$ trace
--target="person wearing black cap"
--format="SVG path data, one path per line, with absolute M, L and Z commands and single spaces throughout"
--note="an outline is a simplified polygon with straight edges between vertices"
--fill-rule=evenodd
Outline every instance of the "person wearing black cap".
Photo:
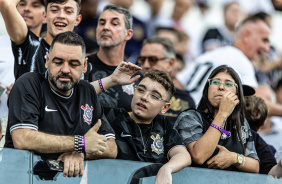
M 243 114 L 244 100 L 243 86 L 242 86 L 240 77 L 232 68 L 222 64 L 213 70 L 205 84 L 200 102 L 196 110 L 194 109 L 190 109 L 181 113 L 174 125 L 182 138 L 186 147 L 191 155 L 194 165 L 199 167 L 237 171 L 259 173 L 259 159 L 255 147 L 253 139 L 249 125 Z

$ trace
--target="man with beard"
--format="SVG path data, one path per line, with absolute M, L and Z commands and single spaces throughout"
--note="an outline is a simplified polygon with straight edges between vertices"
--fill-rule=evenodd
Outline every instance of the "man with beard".
M 107 5 L 102 13 L 99 18 L 97 28 L 96 34 L 97 40 L 99 46 L 99 50 L 97 54 L 91 55 L 87 58 L 90 66 L 89 71 L 85 75 L 85 79 L 87 79 L 91 82 L 111 75 L 116 68 L 124 59 L 124 51 L 126 42 L 133 36 L 132 23 L 132 17 L 128 10 L 123 8 L 116 5 Z M 134 84 L 123 86 L 117 86 L 106 91 L 97 96 L 99 100 L 103 106 L 116 107 L 123 108 L 128 111 L 130 111 L 131 107 L 130 105 L 134 90 Z
M 46 74 L 30 73 L 26 73 L 17 80 L 10 94 L 9 103 L 9 114 L 6 140 L 5 147 L 21 149 L 33 151 L 41 156 L 42 160 L 49 159 L 56 159 L 64 161 L 64 176 L 82 176 L 83 172 L 83 159 L 115 158 L 117 154 L 117 147 L 114 139 L 115 135 L 113 130 L 104 116 L 103 111 L 97 97 L 96 92 L 93 86 L 84 80 L 80 80 L 82 73 L 86 72 L 87 68 L 87 60 L 85 57 L 85 45 L 81 37 L 74 33 L 70 32 L 60 33 L 55 37 L 47 54 L 46 66 L 47 70 Z M 118 81 L 109 79 L 124 79 L 124 81 L 131 81 L 130 76 L 127 78 L 122 75 L 117 75 L 103 80 L 105 91 L 112 83 L 117 84 L 123 84 Z M 123 72 L 123 68 L 119 64 L 118 70 Z M 135 69 L 129 68 L 130 71 Z

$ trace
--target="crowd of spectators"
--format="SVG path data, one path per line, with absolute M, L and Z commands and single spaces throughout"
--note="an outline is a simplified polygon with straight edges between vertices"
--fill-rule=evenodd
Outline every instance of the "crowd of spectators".
M 82 176 L 84 170 L 80 163 L 85 159 L 113 158 L 130 159 L 135 154 L 134 160 L 154 162 L 161 162 L 165 165 L 159 171 L 156 182 L 172 182 L 170 174 L 190 165 L 194 166 L 266 174 L 282 177 L 282 54 L 278 47 L 272 44 L 271 35 L 275 26 L 272 16 L 282 10 L 282 1 L 261 0 L 251 4 L 247 1 L 239 0 L 224 0 L 220 2 L 213 0 L 25 0 L 0 0 L 0 30 L 8 31 L 0 36 L 0 147 L 5 147 L 31 150 L 46 158 L 58 159 L 65 162 L 64 176 Z M 222 25 L 210 27 L 207 19 L 214 4 L 220 5 Z M 62 124 L 45 126 L 55 118 L 48 114 L 59 109 Z M 73 124 L 79 117 L 92 127 L 78 127 Z M 65 112 L 68 106 L 82 108 L 84 114 L 77 115 L 74 109 Z M 44 137 L 49 139 L 54 144 L 46 143 Z M 49 130 L 54 126 L 59 126 L 59 130 Z M 122 127 L 117 126 L 118 120 L 122 121 Z M 136 138 L 123 140 L 135 134 Z M 77 101 L 85 103 L 78 107 Z M 99 113 L 92 116 L 93 109 Z M 42 73 L 37 75 L 29 72 Z M 150 105 L 150 100 L 156 102 Z M 181 158 L 183 163 L 179 164 Z

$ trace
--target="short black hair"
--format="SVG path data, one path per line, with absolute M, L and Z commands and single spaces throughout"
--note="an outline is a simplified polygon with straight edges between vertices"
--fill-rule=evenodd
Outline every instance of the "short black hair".
M 263 22 L 269 27 L 271 27 L 271 26 L 267 20 L 267 18 L 268 14 L 260 12 L 255 14 L 254 14 L 247 17 L 238 25 L 240 26 L 237 26 L 235 32 L 239 32 L 237 31 L 242 28 L 242 27 L 248 23 L 254 23 L 258 21 L 262 21 Z
M 84 57 L 86 53 L 86 47 L 84 42 L 82 38 L 82 37 L 75 33 L 71 31 L 66 31 L 68 32 L 59 33 L 58 36 L 57 34 L 53 40 L 49 50 L 49 52 L 51 52 L 53 48 L 55 43 L 59 43 L 67 45 L 80 46 L 82 47 L 82 50 Z

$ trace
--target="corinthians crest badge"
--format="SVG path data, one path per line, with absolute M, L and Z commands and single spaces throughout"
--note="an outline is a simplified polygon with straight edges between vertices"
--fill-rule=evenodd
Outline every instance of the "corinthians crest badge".
M 86 103 L 85 108 L 82 104 L 81 109 L 84 110 L 84 114 L 83 117 L 85 122 L 89 125 L 91 124 L 92 120 L 92 112 L 94 108 L 91 106 L 90 108 L 88 104 L 87 105 Z
M 151 144 L 152 151 L 158 154 L 159 155 L 163 153 L 164 153 L 163 136 L 162 139 L 158 133 L 155 138 L 153 134 L 151 137 L 153 140 L 153 144 Z

